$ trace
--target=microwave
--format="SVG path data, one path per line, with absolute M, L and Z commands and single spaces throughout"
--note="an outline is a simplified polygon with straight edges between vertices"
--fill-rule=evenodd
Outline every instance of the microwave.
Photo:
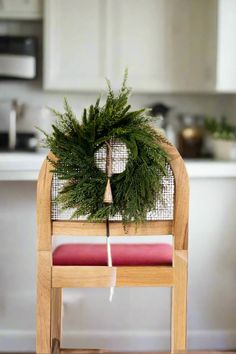
M 30 36 L 0 36 L 0 79 L 18 79 L 31 80 L 36 78 L 37 74 L 37 38 Z

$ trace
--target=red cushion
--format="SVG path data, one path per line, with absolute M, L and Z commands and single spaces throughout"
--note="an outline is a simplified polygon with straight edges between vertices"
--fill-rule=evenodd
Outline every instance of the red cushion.
M 144 266 L 167 265 L 172 265 L 172 248 L 171 244 L 157 243 L 155 244 L 111 244 L 112 260 L 114 266 Z M 92 266 L 96 265 L 99 266 L 107 266 L 107 252 L 105 244 L 63 244 L 56 248 L 53 254 L 53 265 L 69 265 Z

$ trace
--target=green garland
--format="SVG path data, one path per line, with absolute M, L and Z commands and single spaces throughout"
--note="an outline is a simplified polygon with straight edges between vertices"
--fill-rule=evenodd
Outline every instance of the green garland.
M 96 102 L 83 112 L 81 123 L 77 120 L 65 98 L 64 105 L 65 113 L 62 114 L 53 110 L 57 117 L 57 122 L 53 127 L 52 134 L 45 134 L 45 144 L 57 158 L 56 161 L 51 161 L 58 178 L 67 181 L 59 194 L 58 201 L 61 205 L 62 209 L 75 208 L 74 217 L 88 215 L 88 220 L 103 220 L 120 212 L 124 223 L 132 220 L 136 222 L 144 221 L 147 212 L 155 208 L 156 196 L 161 194 L 161 178 L 167 174 L 166 165 L 167 156 L 160 144 L 165 138 L 150 126 L 146 108 L 131 112 L 131 106 L 127 103 L 131 89 L 126 87 L 126 74 L 120 92 L 115 95 L 108 81 L 108 91 L 105 104 L 100 107 L 100 97 Z M 104 203 L 103 199 L 107 181 L 107 175 L 98 168 L 95 162 L 95 153 L 111 139 L 115 139 L 125 144 L 128 150 L 128 158 L 125 170 L 119 174 L 113 174 L 110 180 L 113 199 L 113 203 L 108 205 Z

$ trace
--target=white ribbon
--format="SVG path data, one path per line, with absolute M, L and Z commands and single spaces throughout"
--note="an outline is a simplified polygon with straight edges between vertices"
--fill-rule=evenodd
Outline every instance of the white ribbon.
M 106 240 L 107 246 L 107 255 L 108 263 L 108 267 L 112 267 L 112 257 L 111 250 L 110 237 L 108 237 L 106 238 L 107 242 Z M 111 285 L 110 289 L 109 302 L 112 302 L 113 297 L 114 293 L 114 288 L 116 280 L 117 279 L 113 279 L 112 283 L 112 287 Z

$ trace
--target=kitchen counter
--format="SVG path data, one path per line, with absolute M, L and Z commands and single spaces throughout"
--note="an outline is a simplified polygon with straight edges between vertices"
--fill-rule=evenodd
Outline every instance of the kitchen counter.
M 31 153 L 16 152 L 12 153 L 0 153 L 0 181 L 32 181 L 37 180 L 40 168 L 45 158 L 46 154 L 44 153 Z
M 0 181 L 37 181 L 39 171 L 44 159 L 45 159 L 46 153 L 24 153 L 21 152 L 17 153 L 0 153 Z M 187 160 L 185 161 L 188 172 L 190 178 L 231 178 L 236 177 L 236 161 L 226 161 L 206 160 L 202 160 Z
M 45 152 L 39 153 L 24 153 L 20 152 L 18 153 L 0 153 L 0 181 L 36 181 L 38 177 L 39 170 L 45 158 L 46 154 Z M 198 159 L 200 160 L 187 160 L 185 161 L 188 173 L 190 178 L 236 178 L 236 161 L 228 161 L 204 160 Z

